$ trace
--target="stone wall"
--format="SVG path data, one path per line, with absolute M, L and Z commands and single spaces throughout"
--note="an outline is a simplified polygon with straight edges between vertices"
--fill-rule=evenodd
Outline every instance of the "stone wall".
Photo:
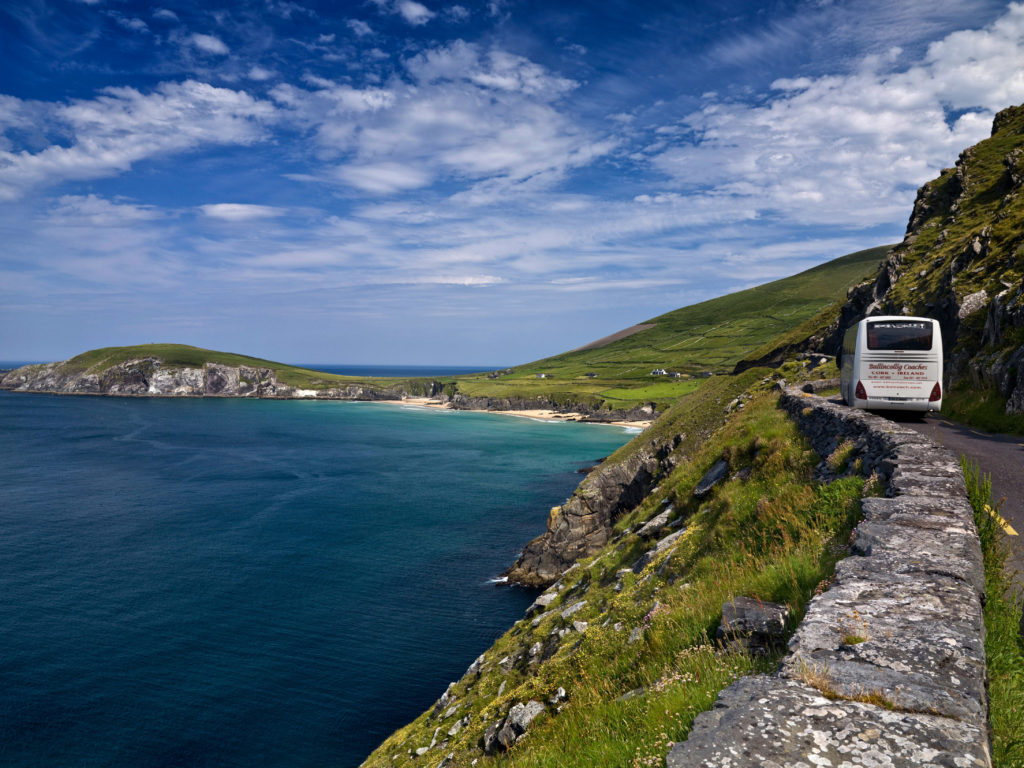
M 713 709 L 697 716 L 688 740 L 676 745 L 667 756 L 668 768 L 824 766 L 989 766 L 983 612 L 984 582 L 981 550 L 957 457 L 916 432 L 884 418 L 842 406 L 806 392 L 786 388 L 780 404 L 795 418 L 820 455 L 827 456 L 842 442 L 850 439 L 867 472 L 874 471 L 887 483 L 887 497 L 863 500 L 864 521 L 855 529 L 850 556 L 839 562 L 830 587 L 812 600 L 777 673 L 743 678 L 721 692 Z

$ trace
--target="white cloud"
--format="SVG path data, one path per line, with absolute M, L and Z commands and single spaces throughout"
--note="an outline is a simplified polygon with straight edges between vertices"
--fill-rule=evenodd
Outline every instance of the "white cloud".
M 215 55 L 227 55 L 230 51 L 227 45 L 216 36 L 198 33 L 194 33 L 188 38 L 188 42 L 197 49 L 203 52 Z
M 149 32 L 148 25 L 141 19 L 133 17 L 128 17 L 116 11 L 108 11 L 107 15 L 123 28 L 136 32 Z
M 90 194 L 85 196 L 66 195 L 59 198 L 46 216 L 50 225 L 93 227 L 105 227 L 126 225 L 136 222 L 158 220 L 165 215 L 153 207 L 121 202 L 114 202 L 102 197 Z
M 249 79 L 256 81 L 265 81 L 274 77 L 274 72 L 258 65 L 253 65 L 248 72 Z
M 153 16 L 154 19 L 160 19 L 166 21 L 172 21 L 176 22 L 179 21 L 179 17 L 171 10 L 165 8 L 161 8 L 154 11 Z
M 254 220 L 278 217 L 286 212 L 282 209 L 270 206 L 252 204 L 221 203 L 217 204 L 200 205 L 200 209 L 205 216 L 212 218 L 230 222 L 246 222 Z
M 372 0 L 377 6 L 380 11 L 401 16 L 407 23 L 417 26 L 425 24 L 435 17 L 436 13 L 415 0 Z
M 336 175 L 339 180 L 362 191 L 374 194 L 387 194 L 421 188 L 429 185 L 433 180 L 430 174 L 422 169 L 415 168 L 405 164 L 390 162 L 383 162 L 372 164 L 343 166 L 337 169 Z
M 350 30 L 359 37 L 361 37 L 372 34 L 373 31 L 369 24 L 364 21 L 356 19 L 349 19 L 346 23 Z
M 446 8 L 444 11 L 445 16 L 452 21 L 459 23 L 467 21 L 470 17 L 470 11 L 462 5 L 457 5 L 457 4 Z
M 312 127 L 323 152 L 332 154 L 340 161 L 334 171 L 323 176 L 375 194 L 388 194 L 420 188 L 442 178 L 472 189 L 461 200 L 474 204 L 484 204 L 513 191 L 540 190 L 560 180 L 570 168 L 586 165 L 612 149 L 613 143 L 581 129 L 555 105 L 578 85 L 520 56 L 494 49 L 485 51 L 470 43 L 460 41 L 425 51 L 404 62 L 410 82 L 393 78 L 385 87 L 361 89 L 312 76 L 305 78 L 312 91 L 282 84 L 271 91 L 274 99 Z
M 907 211 L 916 188 L 954 160 L 959 150 L 986 137 L 995 110 L 1024 100 L 1024 5 L 1012 5 L 1004 16 L 985 29 L 956 32 L 929 46 L 923 62 L 894 71 L 891 58 L 871 57 L 851 74 L 776 80 L 772 97 L 763 103 L 751 104 L 713 98 L 683 121 L 681 135 L 665 132 L 670 144 L 653 152 L 651 164 L 672 178 L 669 187 L 692 194 L 741 197 L 755 201 L 758 207 L 801 223 L 863 225 L 896 219 Z M 950 124 L 948 113 L 963 113 Z
M 425 6 L 413 0 L 399 0 L 394 4 L 398 12 L 408 23 L 415 25 L 420 25 L 425 24 L 436 15 Z
M 79 100 L 63 105 L 49 105 L 49 119 L 57 130 L 66 131 L 72 138 L 67 145 L 56 143 L 36 153 L 0 151 L 0 199 L 13 200 L 29 188 L 71 180 L 94 179 L 126 171 L 136 162 L 156 155 L 189 150 L 207 144 L 252 144 L 265 138 L 267 125 L 276 118 L 274 105 L 253 98 L 243 91 L 236 91 L 193 81 L 165 83 L 149 94 L 127 87 L 105 89 L 94 100 Z

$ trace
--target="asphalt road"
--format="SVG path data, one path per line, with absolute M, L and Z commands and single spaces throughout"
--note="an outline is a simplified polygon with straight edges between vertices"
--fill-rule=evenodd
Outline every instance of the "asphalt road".
M 958 455 L 965 455 L 969 460 L 977 463 L 983 473 L 991 475 L 993 500 L 999 503 L 1000 514 L 1017 535 L 1006 535 L 1012 555 L 1006 566 L 1014 575 L 1018 584 L 1024 586 L 1024 480 L 1024 437 L 986 433 L 948 420 L 940 415 L 930 414 L 923 420 L 917 420 L 913 417 L 897 418 L 902 424 L 926 435 Z

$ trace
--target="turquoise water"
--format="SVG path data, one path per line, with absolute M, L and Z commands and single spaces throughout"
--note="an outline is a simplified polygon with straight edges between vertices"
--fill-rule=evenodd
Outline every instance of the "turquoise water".
M 530 603 L 532 594 L 490 582 L 541 529 L 550 506 L 565 499 L 581 478 L 574 470 L 611 452 L 631 436 L 621 429 L 365 403 L 65 397 L 0 393 L 0 766 L 355 766 L 390 732 L 424 710 Z

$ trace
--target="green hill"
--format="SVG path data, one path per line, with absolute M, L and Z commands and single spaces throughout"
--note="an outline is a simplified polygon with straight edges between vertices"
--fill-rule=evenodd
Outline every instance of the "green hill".
M 279 382 L 294 387 L 308 389 L 323 389 L 334 386 L 357 384 L 392 386 L 404 380 L 346 376 L 318 371 L 245 355 L 206 349 L 189 345 L 166 343 L 153 343 L 133 346 L 104 347 L 85 352 L 64 362 L 61 368 L 68 373 L 97 373 L 126 361 L 148 358 L 158 358 L 164 366 L 200 368 L 209 363 L 231 366 L 244 366 L 271 369 Z
M 575 350 L 499 372 L 441 379 L 436 385 L 426 380 L 355 377 L 326 373 L 254 357 L 179 344 L 152 344 L 101 348 L 86 352 L 60 364 L 61 375 L 96 374 L 129 361 L 155 357 L 166 367 L 201 367 L 208 363 L 271 369 L 281 384 L 309 391 L 351 385 L 408 392 L 443 391 L 447 397 L 481 398 L 468 407 L 487 407 L 488 400 L 537 406 L 592 411 L 626 411 L 651 402 L 661 412 L 683 396 L 697 389 L 706 375 L 730 373 L 735 364 L 779 336 L 837 310 L 848 289 L 876 271 L 888 245 L 846 255 L 793 276 L 669 312 Z M 658 368 L 678 375 L 651 375 Z
M 482 374 L 458 378 L 458 391 L 468 396 L 498 398 L 548 397 L 559 403 L 577 397 L 591 405 L 609 408 L 627 408 L 643 402 L 654 402 L 663 408 L 697 387 L 702 373 L 729 374 L 737 363 L 777 337 L 830 310 L 836 312 L 848 289 L 874 274 L 890 246 L 882 246 L 843 256 L 798 274 L 666 313 L 576 350 L 522 365 L 491 379 Z M 651 375 L 657 369 L 683 374 L 678 378 Z

